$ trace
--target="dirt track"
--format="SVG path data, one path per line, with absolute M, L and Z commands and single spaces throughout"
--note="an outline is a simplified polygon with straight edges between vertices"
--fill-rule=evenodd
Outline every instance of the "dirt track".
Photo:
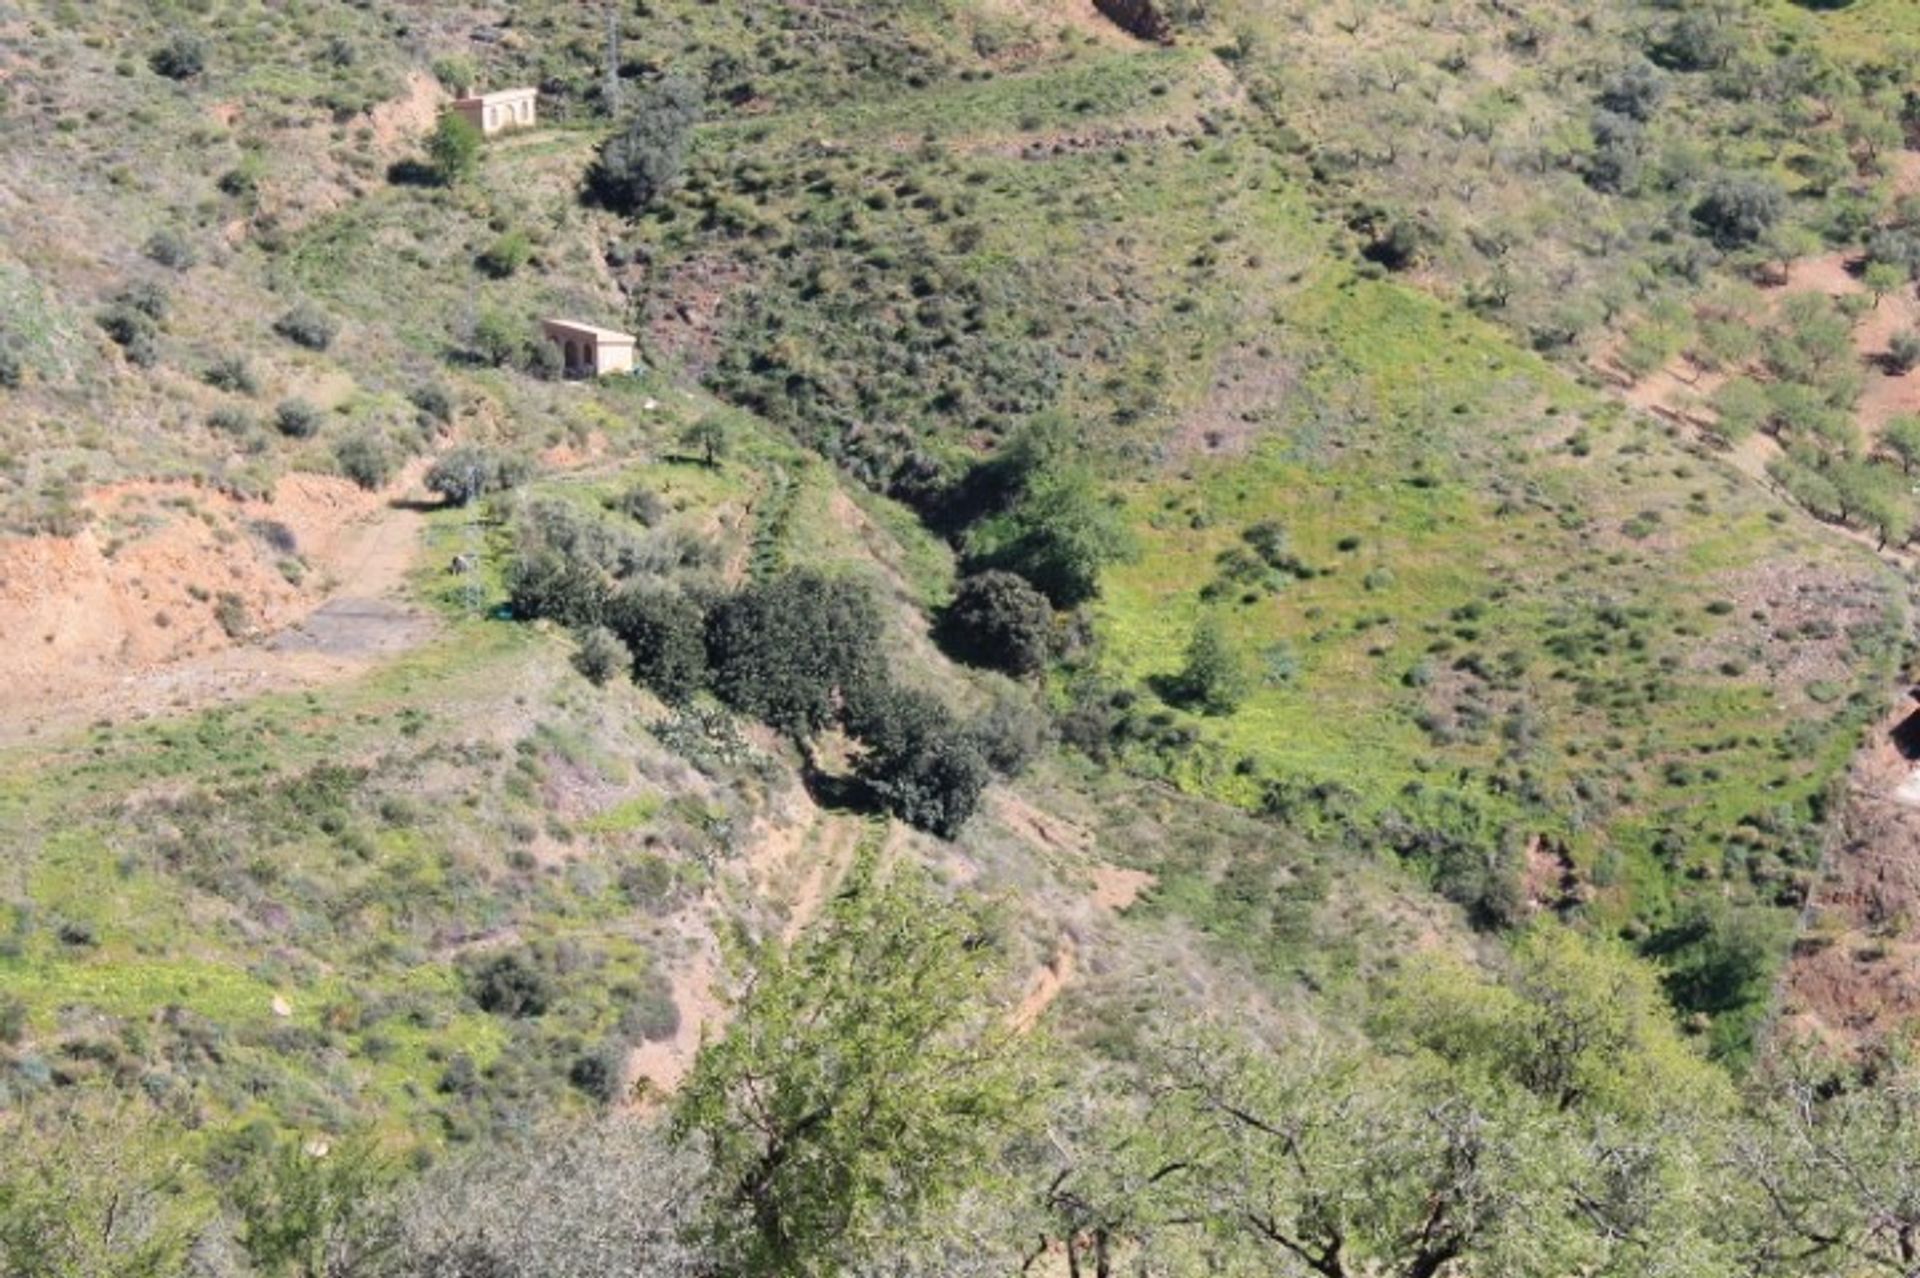
M 193 711 L 207 706 L 349 678 L 431 636 L 433 621 L 398 601 L 416 558 L 424 515 L 395 489 L 377 499 L 352 504 L 344 498 L 317 511 L 303 511 L 299 499 L 289 498 L 261 510 L 302 522 L 313 584 L 299 591 L 253 584 L 246 600 L 263 631 L 238 644 L 208 625 L 186 633 L 159 625 L 146 603 L 153 568 L 132 576 L 94 568 L 82 550 L 66 554 L 82 561 L 80 568 L 44 576 L 31 625 L 17 626 L 4 645 L 8 664 L 19 676 L 4 693 L 0 748 L 54 736 L 100 721 L 119 723 Z M 234 542 L 200 541 L 200 529 L 183 519 L 151 538 L 166 554 L 147 557 L 187 581 L 255 581 Z M 49 560 L 48 547 L 16 543 L 15 555 Z M 137 564 L 140 546 L 124 554 Z

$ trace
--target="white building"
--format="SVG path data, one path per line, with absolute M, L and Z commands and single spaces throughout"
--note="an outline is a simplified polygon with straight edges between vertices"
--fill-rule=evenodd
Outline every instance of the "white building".
M 491 136 L 508 129 L 530 127 L 536 123 L 537 90 L 531 86 L 460 97 L 454 101 L 453 108 L 466 118 L 485 136 Z
M 568 377 L 601 376 L 614 373 L 631 372 L 636 366 L 636 339 L 633 335 L 576 321 L 546 318 L 542 323 L 544 335 L 560 349 Z

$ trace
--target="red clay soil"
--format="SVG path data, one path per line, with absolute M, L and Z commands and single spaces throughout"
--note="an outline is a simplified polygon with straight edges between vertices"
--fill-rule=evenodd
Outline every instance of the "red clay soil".
M 1920 1014 L 1920 772 L 1895 744 L 1894 731 L 1919 706 L 1905 699 L 1856 758 L 1848 780 L 1848 797 L 1799 941 L 1781 982 L 1779 1032 L 1784 1039 L 1819 1043 L 1842 1050 L 1867 1050 L 1901 1032 Z
M 1903 375 L 1889 372 L 1882 364 L 1893 335 L 1908 330 L 1920 330 L 1920 293 L 1909 286 L 1886 296 L 1854 326 L 1854 343 L 1865 381 L 1855 416 L 1867 441 L 1875 440 L 1892 417 L 1920 412 L 1920 370 Z M 1727 375 L 1701 369 L 1683 355 L 1668 366 L 1634 383 L 1620 371 L 1609 350 L 1594 359 L 1593 367 L 1613 382 L 1623 398 L 1639 408 L 1679 424 L 1701 427 L 1712 424 L 1712 411 L 1704 405 Z M 1793 262 L 1775 297 L 1804 292 L 1837 297 L 1868 292 L 1855 273 L 1856 260 L 1838 253 Z
M 245 500 L 182 483 L 130 483 L 99 490 L 85 501 L 90 523 L 74 536 L 0 539 L 0 666 L 8 675 L 0 742 L 12 742 L 100 717 L 119 718 L 199 705 L 207 699 L 286 685 L 277 674 L 301 683 L 341 665 L 320 643 L 303 652 L 269 653 L 257 643 L 310 618 L 332 599 L 376 600 L 399 589 L 415 557 L 421 514 L 392 500 L 403 488 L 372 494 L 336 477 L 296 475 L 283 479 L 268 500 Z M 283 568 L 295 556 L 304 567 L 297 585 Z M 291 554 L 269 539 L 291 536 Z

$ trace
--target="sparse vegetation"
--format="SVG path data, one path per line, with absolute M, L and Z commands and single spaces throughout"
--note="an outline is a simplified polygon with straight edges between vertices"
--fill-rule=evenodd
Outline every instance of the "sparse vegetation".
M 0 1271 L 227 1275 L 1203 1273 L 1826 1276 L 1911 1264 L 1900 1159 L 1913 1125 L 1900 1017 L 1912 1004 L 1906 820 L 1854 754 L 1879 754 L 1910 603 L 1897 566 L 1920 525 L 1910 390 L 1920 205 L 1903 193 L 1916 20 L 1894 3 L 1371 5 L 1160 4 L 1119 18 L 1019 4 L 565 6 L 530 0 L 506 14 L 430 5 L 399 29 L 379 7 L 31 6 L 0 99 L 35 128 L 0 203 L 0 506 L 8 527 L 10 708 L 0 772 Z M 539 85 L 542 128 L 487 145 L 416 78 L 428 62 L 443 88 Z M 647 360 L 631 378 L 562 380 L 546 314 L 636 331 Z M 387 488 L 416 455 L 439 508 L 350 492 Z

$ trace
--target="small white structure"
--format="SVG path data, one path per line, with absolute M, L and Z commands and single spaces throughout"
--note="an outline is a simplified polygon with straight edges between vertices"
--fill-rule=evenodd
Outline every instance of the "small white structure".
M 576 321 L 549 318 L 542 321 L 544 335 L 561 350 L 566 375 L 570 377 L 594 377 L 633 371 L 636 365 L 636 339 L 633 335 Z
M 461 97 L 454 101 L 452 108 L 469 120 L 484 136 L 491 136 L 508 129 L 530 127 L 536 123 L 537 90 L 532 87 L 520 87 Z

